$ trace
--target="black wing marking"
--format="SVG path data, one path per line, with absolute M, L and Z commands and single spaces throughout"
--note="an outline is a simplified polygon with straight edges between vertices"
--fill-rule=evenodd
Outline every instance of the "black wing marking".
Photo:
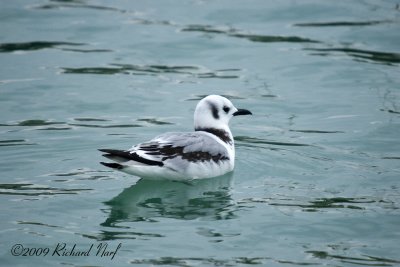
M 213 161 L 216 163 L 222 160 L 230 160 L 227 156 L 220 154 L 212 154 L 208 152 L 202 151 L 185 151 L 185 146 L 174 146 L 171 144 L 161 144 L 157 142 L 153 142 L 149 143 L 144 143 L 137 149 L 143 151 L 146 155 L 157 156 L 163 161 L 174 158 L 179 157 L 190 162 L 196 162 Z
M 123 159 L 136 161 L 147 165 L 156 166 L 164 166 L 163 162 L 147 159 L 140 156 L 136 153 L 137 152 L 131 151 L 133 152 L 120 150 L 110 149 L 99 149 L 99 151 L 107 153 L 103 156 L 108 157 L 116 157 L 123 158 Z
M 115 169 L 119 169 L 119 170 L 123 169 L 123 165 L 122 165 L 118 163 L 113 163 L 99 162 L 103 165 L 107 167 Z

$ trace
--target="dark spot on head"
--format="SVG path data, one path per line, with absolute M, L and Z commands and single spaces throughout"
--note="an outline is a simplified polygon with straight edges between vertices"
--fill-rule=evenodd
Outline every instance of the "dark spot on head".
M 218 109 L 216 105 L 214 103 L 210 102 L 208 102 L 209 105 L 212 112 L 212 114 L 215 119 L 219 119 Z
M 225 113 L 229 113 L 230 109 L 228 106 L 224 106 L 223 109 Z

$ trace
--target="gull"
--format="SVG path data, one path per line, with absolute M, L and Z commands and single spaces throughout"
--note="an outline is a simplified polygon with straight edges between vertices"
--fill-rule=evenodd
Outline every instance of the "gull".
M 170 132 L 162 134 L 149 141 L 138 144 L 127 150 L 107 149 L 99 149 L 99 151 L 104 152 L 103 156 L 114 161 L 113 163 L 105 162 L 99 162 L 103 165 L 110 168 L 143 178 L 155 180 L 165 180 L 184 181 L 209 178 L 223 175 L 234 170 L 235 158 L 235 149 L 233 136 L 228 125 L 231 118 L 240 115 L 253 115 L 248 109 L 238 109 L 227 98 L 217 95 L 209 95 L 199 101 L 195 109 L 194 116 L 194 132 Z

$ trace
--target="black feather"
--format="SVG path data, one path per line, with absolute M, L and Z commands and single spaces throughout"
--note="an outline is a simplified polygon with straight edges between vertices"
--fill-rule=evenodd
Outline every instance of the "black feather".
M 128 151 L 119 150 L 111 149 L 99 149 L 99 151 L 107 153 L 108 154 L 102 155 L 106 157 L 114 156 L 128 160 L 131 160 L 139 162 L 147 165 L 156 166 L 162 166 L 165 164 L 161 163 L 163 162 L 151 160 L 144 158 L 140 156 L 136 153 L 134 152 L 132 153 Z
M 119 169 L 117 170 L 123 169 L 123 166 L 121 164 L 115 163 L 111 163 L 101 162 L 99 163 L 107 167 L 109 167 L 115 169 Z

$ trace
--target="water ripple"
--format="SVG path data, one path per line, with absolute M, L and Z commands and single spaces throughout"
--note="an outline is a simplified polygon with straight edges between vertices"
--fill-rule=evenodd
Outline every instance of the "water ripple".
M 369 26 L 383 24 L 392 23 L 395 21 L 389 20 L 373 20 L 369 21 L 342 21 L 322 22 L 298 23 L 292 25 L 294 26 L 301 27 L 339 27 L 360 26 Z
M 389 159 L 396 160 L 400 160 L 400 156 L 385 156 L 387 157 L 382 157 L 382 159 Z
M 390 201 L 381 199 L 377 199 L 368 197 L 334 197 L 330 198 L 317 198 L 310 200 L 306 201 L 297 199 L 287 198 L 251 198 L 243 199 L 238 202 L 239 204 L 258 203 L 264 203 L 272 206 L 291 207 L 297 207 L 302 208 L 303 211 L 312 212 L 321 211 L 325 209 L 344 209 L 361 210 L 365 210 L 369 204 L 375 204 L 380 205 L 384 204 L 393 203 Z M 396 207 L 385 207 L 388 208 L 392 208 L 396 209 Z
M 120 239 L 142 239 L 146 240 L 150 238 L 155 238 L 164 237 L 163 235 L 151 233 L 134 232 L 128 231 L 102 231 L 98 234 L 94 235 L 84 234 L 82 234 L 82 236 L 87 238 L 92 239 L 99 241 L 122 240 Z
M 199 78 L 211 78 L 232 79 L 241 77 L 236 74 L 226 74 L 227 71 L 233 72 L 238 70 L 237 69 L 221 70 L 210 71 L 205 68 L 200 67 L 196 66 L 184 66 L 162 65 L 145 65 L 123 64 L 109 64 L 109 66 L 103 67 L 88 67 L 70 68 L 66 67 L 62 68 L 62 73 L 67 74 L 95 74 L 112 75 L 116 74 L 139 75 L 147 75 L 154 76 L 162 74 L 173 74 L 188 75 Z
M 265 35 L 245 34 L 230 34 L 229 36 L 246 39 L 250 41 L 256 42 L 269 43 L 280 42 L 301 43 L 320 43 L 320 41 L 315 40 L 307 38 L 296 36 L 279 36 Z
M 25 221 L 16 221 L 17 224 L 26 225 L 44 226 L 46 227 L 53 228 L 61 228 L 63 227 L 48 224 L 44 223 L 37 222 Z
M 81 1 L 77 1 L 71 0 L 73 1 L 57 0 L 50 0 L 55 3 L 37 5 L 31 6 L 31 8 L 36 9 L 52 9 L 73 8 L 80 8 L 97 10 L 106 11 L 111 11 L 123 13 L 129 12 L 126 10 L 108 6 L 98 5 L 94 5 L 86 4 L 85 2 Z
M 36 130 L 68 130 L 73 129 L 69 126 L 77 127 L 94 128 L 128 128 L 143 127 L 145 124 L 127 123 L 113 123 L 108 120 L 104 119 L 90 118 L 74 118 L 73 120 L 77 122 L 62 122 L 49 120 L 35 119 L 30 119 L 17 122 L 4 123 L 0 124 L 0 127 L 27 127 L 31 127 Z M 159 121 L 154 119 L 143 119 L 143 121 L 154 124 L 169 124 L 171 123 Z M 141 122 L 141 119 L 137 120 Z M 52 127 L 44 127 L 46 126 L 50 126 Z
M 154 118 L 144 118 L 140 119 L 137 119 L 137 121 L 145 122 L 150 124 L 159 125 L 171 125 L 174 123 L 159 120 Z
M 312 145 L 301 143 L 291 143 L 287 142 L 269 141 L 264 139 L 251 137 L 245 136 L 236 136 L 234 137 L 235 141 L 252 144 L 262 144 L 280 146 L 310 146 Z
M 31 145 L 36 145 L 36 143 L 29 143 L 27 140 L 23 139 L 12 139 L 10 140 L 0 140 L 0 147 L 3 146 L 14 146 Z
M 400 260 L 388 259 L 389 258 L 376 257 L 367 255 L 363 255 L 363 257 L 354 257 L 346 256 L 331 254 L 327 252 L 323 251 L 319 251 L 315 250 L 316 251 L 307 251 L 305 252 L 311 254 L 314 258 L 323 259 L 333 259 L 338 260 L 343 263 L 349 263 L 357 265 L 366 266 L 393 266 L 393 264 L 399 264 Z
M 298 265 L 306 266 L 311 265 L 320 265 L 312 262 L 296 262 L 288 261 L 284 260 L 274 259 L 270 257 L 242 257 L 238 256 L 230 259 L 217 259 L 213 257 L 163 257 L 152 259 L 137 259 L 130 261 L 131 264 L 138 265 L 163 265 L 184 267 L 195 266 L 223 266 L 230 267 L 228 266 L 247 265 L 261 265 L 268 266 L 268 264 L 279 263 Z
M 280 42 L 306 43 L 320 43 L 320 41 L 310 39 L 297 36 L 284 36 L 266 35 L 254 34 L 242 33 L 244 32 L 230 27 L 229 28 L 225 27 L 219 27 L 208 25 L 189 25 L 182 28 L 181 31 L 188 32 L 199 32 L 217 34 L 223 34 L 227 36 L 246 39 L 250 41 L 257 42 L 269 43 Z
M 49 195 L 72 194 L 77 194 L 84 191 L 89 191 L 93 189 L 77 189 L 79 188 L 74 189 L 58 188 L 43 186 L 27 183 L 19 183 L 17 184 L 0 184 L 0 195 L 12 195 L 35 196 Z
M 102 53 L 113 52 L 113 50 L 109 49 L 81 49 L 65 48 L 61 48 L 61 50 L 66 51 L 72 52 L 89 53 Z
M 176 26 L 176 24 L 174 22 L 166 20 L 156 20 L 150 19 L 136 18 L 129 21 L 129 22 L 133 24 L 148 25 L 163 25 L 172 26 Z
M 327 56 L 335 55 L 338 53 L 343 53 L 351 57 L 355 60 L 363 62 L 372 62 L 389 65 L 400 63 L 400 53 L 385 52 L 368 50 L 359 49 L 353 48 L 340 47 L 336 48 L 304 48 L 304 50 L 313 52 L 312 55 Z
M 20 122 L 2 123 L 1 122 L 0 127 L 32 127 L 36 130 L 68 130 L 72 129 L 66 124 L 67 123 L 48 120 L 36 119 L 27 119 L 29 120 L 18 121 Z M 44 127 L 46 126 L 52 126 L 50 127 Z M 51 125 L 56 125 L 55 127 Z M 28 144 L 30 143 L 26 143 L 24 144 Z M 19 144 L 15 144 L 13 145 L 17 145 Z
M 108 176 L 103 174 L 103 173 L 107 173 L 109 171 L 101 171 L 89 169 L 81 168 L 77 169 L 75 169 L 68 172 L 58 173 L 52 173 L 44 175 L 46 176 L 53 176 L 58 177 L 55 179 L 52 181 L 56 182 L 68 182 L 78 180 L 107 180 L 112 179 Z M 63 178 L 57 178 L 61 177 Z
M 394 114 L 400 114 L 400 111 L 388 108 L 386 109 L 380 109 L 380 111 L 383 111 Z
M 81 127 L 94 128 L 128 128 L 143 127 L 142 125 L 136 124 L 116 124 L 106 125 L 92 124 L 74 123 L 69 123 L 68 125 Z
M 3 52 L 27 51 L 41 50 L 43 49 L 52 48 L 56 48 L 60 46 L 79 46 L 86 45 L 83 43 L 66 42 L 56 41 L 32 41 L 32 42 L 10 43 L 1 43 L 0 46 L 0 53 Z
M 59 124 L 63 124 L 63 122 L 56 122 L 48 120 L 34 119 L 30 119 L 28 120 L 24 120 L 16 123 L 4 124 L 0 124 L 0 126 L 43 126 Z
M 334 131 L 318 130 L 300 130 L 290 129 L 289 131 L 293 132 L 308 133 L 324 134 L 339 133 L 345 133 L 342 131 Z
M 106 122 L 110 120 L 105 119 L 93 118 L 85 117 L 83 118 L 74 118 L 75 121 L 91 122 Z

